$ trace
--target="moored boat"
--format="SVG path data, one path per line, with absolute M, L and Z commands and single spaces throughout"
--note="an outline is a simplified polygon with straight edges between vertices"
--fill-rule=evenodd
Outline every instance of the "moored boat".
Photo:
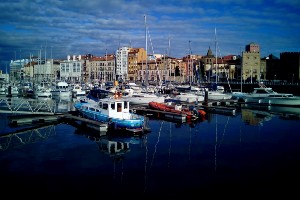
M 63 97 L 64 98 L 71 97 L 72 94 L 68 83 L 64 81 L 61 81 L 57 83 L 55 87 L 51 88 L 52 97 L 58 97 L 56 98 L 60 97 L 59 98 Z
M 143 132 L 145 129 L 145 120 L 144 116 L 135 114 L 130 112 L 129 102 L 125 100 L 125 101 L 121 98 L 116 98 L 112 97 L 110 98 L 106 98 L 100 99 L 96 102 L 97 101 L 78 102 L 73 105 L 79 112 L 83 117 L 101 122 L 108 124 L 110 129 L 117 130 L 125 130 L 133 132 Z
M 175 97 L 170 97 L 166 99 L 167 102 L 184 103 L 195 103 L 199 102 L 204 101 L 204 96 L 195 94 L 196 93 L 187 92 L 185 93 L 181 93 L 177 95 L 173 96 Z
M 182 115 L 186 115 L 186 119 L 189 120 L 200 118 L 203 119 L 205 118 L 206 113 L 204 110 L 198 109 L 194 107 L 188 108 L 182 107 L 182 105 L 169 105 L 165 103 L 155 102 L 149 102 L 149 108 L 158 110 L 172 113 Z
M 78 97 L 82 97 L 86 96 L 86 91 L 84 90 L 83 89 L 81 85 L 79 84 L 75 84 L 72 89 L 71 91 L 72 93 L 72 97 L 74 98 Z
M 165 102 L 166 97 L 160 94 L 150 93 L 139 93 L 131 92 L 128 94 L 123 96 L 123 99 L 130 102 L 131 105 L 148 105 L 148 103 L 154 101 L 154 102 L 158 102 L 162 103 Z
M 261 83 L 260 82 L 259 87 L 254 88 L 254 90 L 250 93 L 240 93 L 242 92 L 233 93 L 233 98 L 245 103 L 249 103 L 256 104 L 264 105 L 283 106 L 288 106 L 299 107 L 300 105 L 300 97 L 289 93 L 279 93 L 274 91 L 271 87 L 267 87 Z

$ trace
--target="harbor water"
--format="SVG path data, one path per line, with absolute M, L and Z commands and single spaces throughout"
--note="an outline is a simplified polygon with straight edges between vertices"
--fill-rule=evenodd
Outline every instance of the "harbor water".
M 7 117 L 11 114 L 1 114 L 0 131 L 0 170 L 1 194 L 11 196 L 18 195 L 32 197 L 44 197 L 44 195 L 55 195 L 64 194 L 70 197 L 88 196 L 94 196 L 99 199 L 103 197 L 125 197 L 135 199 L 145 197 L 188 197 L 200 198 L 204 195 L 240 198 L 257 197 L 264 195 L 266 197 L 277 197 L 281 195 L 287 198 L 297 194 L 299 188 L 300 168 L 300 128 L 298 115 L 290 115 L 289 111 L 294 113 L 298 108 L 283 112 L 272 112 L 268 109 L 257 109 L 245 107 L 237 110 L 235 115 L 231 115 L 208 113 L 206 119 L 187 123 L 178 123 L 149 117 L 148 124 L 151 132 L 140 135 L 115 135 L 75 128 L 68 124 L 47 125 L 33 129 L 26 127 L 9 127 Z M 64 108 L 67 111 L 73 108 Z

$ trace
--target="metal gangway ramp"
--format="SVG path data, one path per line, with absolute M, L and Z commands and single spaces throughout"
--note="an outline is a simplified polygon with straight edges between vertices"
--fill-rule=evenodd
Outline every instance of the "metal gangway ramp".
M 55 114 L 56 110 L 56 103 L 54 100 L 50 99 L 29 99 L 21 98 L 15 97 L 17 98 L 12 98 L 0 97 L 0 113 L 22 114 L 47 114 L 45 115 Z

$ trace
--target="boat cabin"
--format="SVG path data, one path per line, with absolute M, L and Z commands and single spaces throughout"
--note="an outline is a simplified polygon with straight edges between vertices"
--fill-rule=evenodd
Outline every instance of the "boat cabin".
M 271 89 L 273 88 L 254 88 L 254 89 L 253 93 L 256 94 L 271 94 L 276 93 Z
M 129 103 L 130 102 L 121 100 L 115 99 L 109 99 L 104 101 L 104 100 L 99 102 L 99 108 L 103 114 L 105 114 L 109 116 L 110 117 L 119 118 L 123 118 L 124 113 L 129 113 Z
M 62 82 L 58 82 L 56 86 L 56 89 L 59 90 L 69 90 L 69 86 L 67 82 L 60 81 Z
M 254 92 L 253 90 L 252 95 L 255 97 L 279 97 L 277 98 L 282 97 L 292 97 L 295 95 L 286 93 L 281 93 L 275 92 L 272 88 L 268 87 L 261 87 L 259 88 L 254 88 Z

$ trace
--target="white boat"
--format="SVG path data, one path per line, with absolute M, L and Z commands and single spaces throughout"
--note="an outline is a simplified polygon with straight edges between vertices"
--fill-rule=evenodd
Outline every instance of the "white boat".
M 174 97 L 167 98 L 166 102 L 167 101 L 170 102 L 187 103 L 196 103 L 200 101 L 204 101 L 204 96 L 202 95 L 198 95 L 194 93 L 191 93 L 187 92 L 185 93 L 181 93 L 177 95 Z
M 138 93 L 142 92 L 142 87 L 134 83 L 129 83 L 123 87 L 126 87 L 124 89 L 125 91 L 129 91 L 131 88 L 134 92 Z
M 215 62 L 216 66 L 215 79 L 216 79 L 214 84 L 209 88 L 206 88 L 207 92 L 208 92 L 207 95 L 208 100 L 220 100 L 231 99 L 232 97 L 231 93 L 225 93 L 225 89 L 224 86 L 222 86 L 218 85 L 219 74 L 218 71 L 218 65 L 217 42 L 216 37 L 217 35 L 216 31 L 216 27 L 215 30 L 215 56 L 216 54 Z M 202 94 L 203 95 L 205 95 L 205 89 Z M 226 77 L 228 81 L 228 76 L 226 76 Z
M 51 89 L 52 97 L 66 98 L 71 97 L 71 93 L 72 94 L 68 83 L 63 81 L 61 81 L 57 83 L 55 87 Z
M 130 88 L 126 91 L 128 94 L 123 96 L 122 98 L 127 101 L 129 101 L 131 105 L 149 105 L 149 102 L 155 101 L 156 102 L 163 103 L 165 100 L 165 96 L 158 94 L 154 93 L 154 88 L 149 86 L 148 77 L 146 75 L 145 86 L 141 88 L 142 90 L 142 92 L 136 92 L 134 91 L 138 91 L 136 87 L 135 89 Z M 147 36 L 146 38 L 146 52 L 147 50 Z M 145 17 L 145 26 L 146 24 L 146 15 Z M 147 58 L 146 61 L 146 66 L 148 65 L 147 62 Z M 147 31 L 144 32 L 147 34 Z
M 82 97 L 86 96 L 86 91 L 84 90 L 83 89 L 81 85 L 77 84 L 76 83 L 73 87 L 72 91 L 70 92 L 72 92 L 72 96 L 73 98 L 78 97 Z
M 78 102 L 73 105 L 80 113 L 83 117 L 108 124 L 109 128 L 115 130 L 126 130 L 134 132 L 143 132 L 145 127 L 145 120 L 143 116 L 135 114 L 130 112 L 129 102 L 121 98 L 119 98 L 115 97 L 99 99 L 98 103 L 97 101 Z
M 13 85 L 12 86 L 10 85 L 6 87 L 6 92 L 5 90 L 6 95 L 17 96 L 19 95 L 19 88 L 17 86 Z
M 51 89 L 48 85 L 47 83 L 43 82 L 40 83 L 40 84 L 35 87 L 34 93 L 36 98 L 51 98 L 52 96 Z
M 254 88 L 253 92 L 249 93 L 244 93 L 236 92 L 238 93 L 233 93 L 233 98 L 246 103 L 250 103 L 264 105 L 288 106 L 300 106 L 300 97 L 289 93 L 279 93 L 274 91 L 271 87 L 267 87 L 261 83 L 258 85 L 261 87 L 258 87 Z
M 6 87 L 4 85 L 0 87 L 0 95 L 6 95 Z
M 191 90 L 191 86 L 186 84 L 182 85 L 177 85 L 176 84 L 175 89 L 179 91 L 184 91 Z
M 36 90 L 35 89 L 34 93 L 37 98 L 51 98 L 52 96 L 51 90 L 50 88 L 46 88 L 44 87 L 38 86 Z
M 230 93 L 225 93 L 217 90 L 215 91 L 207 91 L 208 99 L 209 100 L 223 100 L 230 99 L 232 98 L 232 94 Z M 205 92 L 204 92 L 201 94 L 205 96 Z
M 153 93 L 141 93 L 129 92 L 128 95 L 122 97 L 124 100 L 129 101 L 131 105 L 147 105 L 150 103 L 148 102 L 156 101 L 154 102 L 164 103 L 166 97 L 162 95 Z

